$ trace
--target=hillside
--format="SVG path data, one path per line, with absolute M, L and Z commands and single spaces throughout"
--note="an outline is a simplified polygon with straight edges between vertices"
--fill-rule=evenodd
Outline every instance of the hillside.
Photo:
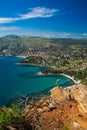
M 57 86 L 52 89 L 50 94 L 51 95 L 42 97 L 37 103 L 29 102 L 27 106 L 21 111 L 20 110 L 18 106 L 19 105 L 13 105 L 11 106 L 13 107 L 9 108 L 4 107 L 0 109 L 0 121 L 1 127 L 0 125 L 0 130 L 40 130 L 75 130 L 87 130 L 87 87 L 80 84 L 81 85 L 72 86 L 71 88 L 67 88 L 65 89 Z M 26 99 L 25 102 L 27 101 Z M 9 121 L 8 119 L 9 117 Z
M 41 130 L 75 130 L 73 129 L 80 130 L 87 130 L 87 87 L 81 84 L 80 84 L 65 89 L 57 86 L 50 91 L 48 96 L 41 94 L 34 95 L 33 100 L 36 99 L 36 102 L 31 102 L 30 99 L 32 97 L 27 97 L 22 101 L 20 102 L 24 103 L 25 107 L 23 110 L 20 110 L 19 106 L 13 105 L 13 107 L 9 108 L 6 107 L 0 108 L 0 129 L 3 130 L 30 130 L 34 129 Z M 71 76 L 74 76 L 75 80 L 80 80 L 82 84 L 87 84 L 87 40 L 64 39 L 48 39 L 36 37 L 22 36 L 11 35 L 7 35 L 7 36 L 0 38 L 0 55 L 24 56 L 26 56 L 27 57 L 23 59 L 20 64 L 22 65 L 27 64 L 27 65 L 31 64 L 43 66 L 50 66 L 53 68 L 47 68 L 43 70 L 41 71 L 46 74 L 51 73 L 63 73 L 67 74 Z M 37 97 L 39 97 L 39 101 L 37 101 Z M 24 107 L 23 104 L 22 107 Z
M 75 130 L 73 129 L 80 130 L 86 130 L 87 128 L 87 88 L 85 86 L 81 85 L 74 87 L 67 89 L 66 90 L 60 87 L 56 87 L 51 90 L 51 95 L 43 98 L 32 107 L 29 105 L 24 109 L 23 114 L 25 118 L 25 120 L 29 122 L 32 126 L 34 125 L 36 129 L 45 130 L 52 130 L 56 129 L 61 130 Z
M 65 50 L 64 52 L 66 51 L 66 47 L 68 49 L 73 47 L 80 48 L 87 48 L 87 40 L 83 40 L 67 39 L 49 39 L 37 37 L 22 36 L 10 35 L 6 35 L 8 36 L 1 37 L 0 40 L 0 55 L 29 55 L 29 51 L 31 50 L 31 52 L 37 51 L 42 52 L 48 52 L 46 53 L 50 54 L 52 53 L 55 57 L 57 54 L 58 51 L 58 56 L 61 52 L 61 50 Z
M 86 85 L 87 85 L 87 64 L 87 40 L 85 39 L 59 39 L 55 38 L 53 39 L 49 39 L 37 37 L 21 36 L 12 35 L 8 35 L 1 38 L 0 39 L 0 55 L 6 55 L 19 56 L 23 56 L 28 57 L 22 61 L 21 64 L 24 63 L 29 64 L 50 66 L 54 67 L 53 72 L 51 68 L 51 72 L 56 73 L 63 73 L 71 75 L 69 76 L 74 76 L 76 80 L 80 79 L 82 83 Z M 43 72 L 45 73 L 46 72 L 47 74 L 48 70 L 47 70 Z

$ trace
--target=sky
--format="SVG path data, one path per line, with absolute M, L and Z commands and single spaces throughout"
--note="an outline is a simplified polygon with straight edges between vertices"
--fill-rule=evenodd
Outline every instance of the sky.
M 14 34 L 19 35 L 23 35 L 38 36 L 50 38 L 50 37 L 61 38 L 87 38 L 87 0 L 1 0 L 0 3 L 0 37 L 5 35 Z

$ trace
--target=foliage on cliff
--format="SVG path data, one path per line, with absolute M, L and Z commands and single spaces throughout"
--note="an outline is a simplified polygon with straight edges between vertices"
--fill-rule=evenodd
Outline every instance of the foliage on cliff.
M 11 108 L 7 108 L 7 107 L 0 108 L 0 130 L 5 130 L 7 126 L 12 125 L 17 122 L 17 121 L 21 119 L 21 110 L 19 106 L 15 104 L 13 104 L 12 103 Z
M 46 63 L 45 59 L 42 59 L 44 58 L 37 56 L 39 57 L 32 56 L 30 57 L 25 58 L 22 62 L 21 60 L 21 64 L 24 63 L 26 64 L 39 65 L 45 66 L 45 61 Z

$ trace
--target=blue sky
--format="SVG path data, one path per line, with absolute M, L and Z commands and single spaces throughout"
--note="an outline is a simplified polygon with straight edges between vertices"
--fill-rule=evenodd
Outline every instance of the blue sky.
M 0 2 L 0 36 L 11 34 L 25 35 L 29 35 L 47 37 L 51 37 L 70 38 L 87 38 L 87 0 L 3 0 L 1 1 Z

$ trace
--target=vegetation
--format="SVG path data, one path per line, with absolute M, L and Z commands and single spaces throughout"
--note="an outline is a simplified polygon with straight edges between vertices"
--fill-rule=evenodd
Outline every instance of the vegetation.
M 6 129 L 7 126 L 12 125 L 17 122 L 17 121 L 21 119 L 21 111 L 20 107 L 16 104 L 12 104 L 11 108 L 5 108 L 7 107 L 0 108 L 0 130 L 2 130 Z
M 48 74 L 49 73 L 64 73 L 74 77 L 76 80 L 80 79 L 82 83 L 87 85 L 87 40 L 83 40 L 65 39 L 49 39 L 36 37 L 22 36 L 9 35 L 1 38 L 0 39 L 0 55 L 11 55 L 16 56 L 14 55 L 24 56 L 28 56 L 22 62 L 21 60 L 21 64 L 31 64 L 43 66 L 52 66 L 50 67 L 46 67 L 46 68 L 42 70 L 42 73 Z M 0 108 L 0 130 L 5 130 L 7 126 L 14 126 L 15 123 L 21 120 L 22 121 L 21 111 L 20 107 L 18 105 L 14 104 L 12 104 L 11 108 L 5 108 L 7 107 Z M 27 130 L 28 128 L 31 129 L 31 126 L 29 126 L 29 122 L 22 122 L 22 124 L 22 125 L 27 124 L 25 128 Z M 36 119 L 38 120 L 38 116 L 35 110 L 36 115 L 34 115 L 34 120 L 37 124 Z M 64 125 L 63 130 L 69 130 L 69 127 Z M 34 123 L 31 125 L 35 125 L 35 123 Z M 26 101 L 26 99 L 23 100 Z M 30 119 L 31 121 L 31 118 Z
M 68 126 L 64 126 L 63 129 L 64 130 L 70 130 Z
M 32 57 L 29 57 L 25 59 L 22 61 L 21 60 L 21 65 L 22 63 L 29 64 L 27 63 L 35 65 L 40 65 L 45 66 L 45 59 L 42 58 L 38 56 L 37 58 L 34 56 L 30 56 Z

